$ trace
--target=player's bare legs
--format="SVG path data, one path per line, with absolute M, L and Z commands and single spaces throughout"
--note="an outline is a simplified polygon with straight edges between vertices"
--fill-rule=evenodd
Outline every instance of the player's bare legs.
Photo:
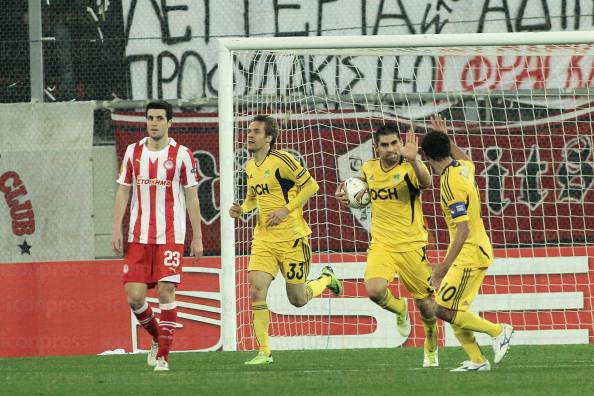
M 296 307 L 301 307 L 307 304 L 312 299 L 322 294 L 322 293 L 327 287 L 334 295 L 340 295 L 342 292 L 342 284 L 335 274 L 331 267 L 327 266 L 322 271 L 321 276 L 314 280 L 311 280 L 304 283 L 286 283 L 286 288 L 287 296 L 291 304 Z
M 137 310 L 141 308 L 145 303 L 148 289 L 147 285 L 143 283 L 130 282 L 126 283 L 124 287 L 128 302 L 132 310 Z
M 423 367 L 439 367 L 438 357 L 437 335 L 438 335 L 437 319 L 435 315 L 435 309 L 433 301 L 431 297 L 429 297 L 422 299 L 414 299 L 416 305 L 420 312 L 425 334 L 424 347 L 424 358 Z
M 158 350 L 156 358 L 157 360 L 156 371 L 164 371 L 168 370 L 168 356 L 172 346 L 174 333 L 177 323 L 177 313 L 175 301 L 175 283 L 159 281 L 156 290 L 159 301 L 159 306 L 161 310 L 159 325 Z
M 286 291 L 289 301 L 293 306 L 297 307 L 301 307 L 307 304 L 309 300 L 306 289 L 306 284 L 303 283 L 299 284 L 294 284 L 286 283 Z
M 156 318 L 151 308 L 146 301 L 147 291 L 148 287 L 145 283 L 129 282 L 124 287 L 128 302 L 139 323 L 153 338 L 152 345 L 147 357 L 147 364 L 152 367 L 156 365 L 156 358 L 159 333 Z
M 372 278 L 365 281 L 366 290 L 368 297 L 375 303 L 384 309 L 385 309 L 396 314 L 397 320 L 398 330 L 402 337 L 407 338 L 410 333 L 410 322 L 406 298 L 395 298 L 388 288 L 388 281 L 382 278 Z
M 366 290 L 369 298 L 374 302 L 383 308 L 396 314 L 398 331 L 405 339 L 410 333 L 411 328 L 407 302 L 405 298 L 398 298 L 394 297 L 389 289 L 387 280 L 380 278 L 371 278 L 366 281 Z M 432 299 L 428 297 L 423 299 L 414 299 L 415 303 L 420 312 L 425 332 L 423 367 L 438 367 L 437 346 L 437 324 Z
M 454 325 L 456 325 L 464 329 L 472 331 L 476 331 L 490 335 L 491 337 L 495 337 L 501 334 L 503 327 L 501 324 L 493 323 L 485 319 L 470 311 L 458 311 L 449 309 L 438 304 L 436 304 L 436 309 L 435 313 L 437 317 Z
M 271 274 L 261 271 L 251 271 L 247 274 L 250 287 L 250 297 L 252 305 L 252 322 L 256 338 L 259 348 L 259 354 L 253 359 L 246 362 L 246 364 L 268 364 L 273 362 L 268 340 L 270 316 L 266 301 L 268 290 L 273 278 Z
M 478 345 L 474 336 L 473 331 L 477 331 L 488 334 L 492 337 L 496 337 L 503 333 L 505 335 L 506 328 L 504 326 L 490 322 L 469 311 L 464 312 L 452 310 L 436 304 L 436 316 L 441 319 L 450 323 L 456 337 L 469 357 L 469 361 L 473 364 L 478 365 L 485 365 L 489 366 L 486 370 L 491 369 L 486 358 L 482 353 Z M 503 356 L 497 357 L 499 362 Z

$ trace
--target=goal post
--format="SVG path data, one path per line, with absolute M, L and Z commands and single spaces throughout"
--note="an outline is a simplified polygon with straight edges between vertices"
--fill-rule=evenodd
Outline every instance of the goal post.
M 594 342 L 588 330 L 593 323 L 590 257 L 594 256 L 594 207 L 592 143 L 590 86 L 594 79 L 594 32 L 571 32 L 257 38 L 224 38 L 218 40 L 218 99 L 219 117 L 222 328 L 223 350 L 253 349 L 249 325 L 249 290 L 245 273 L 255 215 L 235 221 L 226 214 L 233 201 L 241 200 L 245 182 L 241 171 L 247 155 L 241 144 L 241 131 L 252 116 L 260 112 L 275 116 L 280 123 L 279 148 L 295 154 L 310 170 L 322 189 L 305 207 L 305 215 L 313 231 L 312 242 L 315 258 L 311 276 L 326 262 L 334 263 L 338 274 L 347 281 L 345 299 L 323 296 L 301 315 L 283 301 L 275 281 L 271 287 L 272 341 L 287 348 L 325 348 L 419 345 L 423 335 L 417 328 L 405 344 L 388 329 L 390 320 L 366 300 L 361 278 L 368 235 L 369 212 L 339 209 L 333 200 L 333 185 L 356 173 L 364 161 L 372 156 L 371 131 L 386 122 L 398 125 L 401 130 L 414 124 L 419 135 L 430 128 L 429 116 L 440 113 L 448 117 L 455 141 L 477 162 L 476 178 L 482 193 L 483 217 L 498 254 L 473 307 L 492 320 L 500 319 L 519 324 L 518 342 L 530 343 Z M 439 189 L 434 178 L 434 187 L 423 193 L 424 211 L 431 237 L 432 262 L 438 260 L 449 242 L 439 207 Z M 448 346 L 454 336 L 445 328 L 440 342 Z

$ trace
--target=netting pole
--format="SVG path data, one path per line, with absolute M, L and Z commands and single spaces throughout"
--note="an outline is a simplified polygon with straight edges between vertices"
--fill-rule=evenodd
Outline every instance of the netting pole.
M 43 59 L 42 36 L 41 2 L 38 0 L 28 0 L 28 7 L 29 32 L 30 50 L 30 88 L 31 100 L 35 99 L 42 103 L 44 99 L 44 92 Z
M 228 210 L 233 203 L 234 193 L 233 111 L 233 73 L 231 52 L 219 41 L 218 56 L 218 99 L 219 121 L 219 148 L 220 182 L 221 265 L 220 289 L 221 293 L 221 335 L 223 343 L 223 351 L 234 351 L 237 347 L 236 337 L 237 327 L 236 321 L 235 260 L 235 221 L 228 216 Z

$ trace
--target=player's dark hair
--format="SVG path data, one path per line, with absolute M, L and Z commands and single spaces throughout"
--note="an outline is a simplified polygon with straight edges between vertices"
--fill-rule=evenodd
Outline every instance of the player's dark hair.
M 271 149 L 274 145 L 278 134 L 278 125 L 275 119 L 270 116 L 266 115 L 256 115 L 252 120 L 252 122 L 264 122 L 265 126 L 264 130 L 266 136 L 273 136 L 270 144 Z
M 387 124 L 379 127 L 373 134 L 373 140 L 376 145 L 378 144 L 380 136 L 383 136 L 395 134 L 400 139 L 399 127 L 396 125 L 391 125 Z
M 423 138 L 421 145 L 422 150 L 428 158 L 435 161 L 439 161 L 451 156 L 451 146 L 449 138 L 446 134 L 436 131 L 431 131 L 426 134 Z
M 156 100 L 149 102 L 145 110 L 145 116 L 147 115 L 149 110 L 152 109 L 160 109 L 165 110 L 166 114 L 166 117 L 168 121 L 172 119 L 173 113 L 173 109 L 171 104 L 165 101 L 161 100 Z

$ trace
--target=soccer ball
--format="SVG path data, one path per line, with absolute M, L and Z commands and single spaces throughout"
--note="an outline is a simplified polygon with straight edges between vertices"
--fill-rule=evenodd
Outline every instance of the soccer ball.
M 342 183 L 342 189 L 345 193 L 348 200 L 348 206 L 351 208 L 360 209 L 366 207 L 370 202 L 370 195 L 368 190 L 368 186 L 366 182 L 358 178 L 354 177 L 350 177 Z

